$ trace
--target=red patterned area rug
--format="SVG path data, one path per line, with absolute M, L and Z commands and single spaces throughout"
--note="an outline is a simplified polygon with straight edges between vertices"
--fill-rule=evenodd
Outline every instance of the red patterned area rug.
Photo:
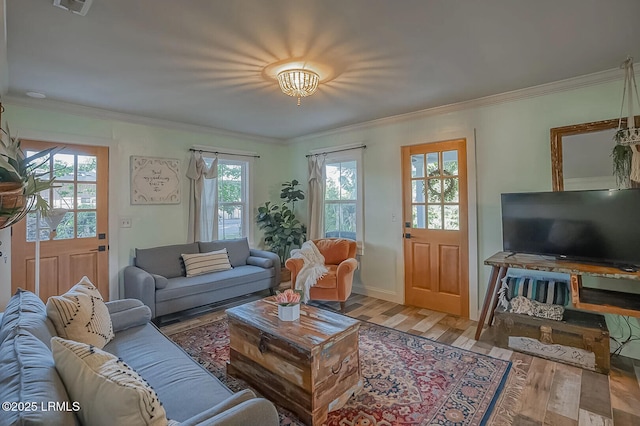
M 364 388 L 359 394 L 353 397 L 340 409 L 329 413 L 327 426 L 457 425 L 485 425 L 504 384 L 511 366 L 510 362 L 464 350 L 427 339 L 369 323 L 363 322 L 360 330 L 359 341 L 360 359 Z M 235 392 L 249 387 L 245 382 L 226 375 L 229 339 L 226 319 L 168 336 Z M 281 425 L 303 425 L 294 415 L 278 406 Z

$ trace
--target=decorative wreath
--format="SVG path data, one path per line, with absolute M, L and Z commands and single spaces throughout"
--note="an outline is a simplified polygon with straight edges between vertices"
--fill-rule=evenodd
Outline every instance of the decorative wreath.
M 442 193 L 443 200 L 451 199 L 456 192 L 458 188 L 457 181 L 453 179 L 447 179 L 446 180 L 446 176 L 454 176 L 450 171 L 442 170 L 442 174 L 445 178 L 439 179 L 427 179 L 427 184 L 431 192 L 436 193 L 440 193 L 440 191 L 438 190 L 436 182 L 441 181 L 443 182 L 442 185 L 444 187 Z M 435 170 L 427 174 L 428 177 L 440 177 L 440 170 Z M 427 190 L 423 187 L 423 193 Z M 428 197 L 427 193 L 424 195 Z

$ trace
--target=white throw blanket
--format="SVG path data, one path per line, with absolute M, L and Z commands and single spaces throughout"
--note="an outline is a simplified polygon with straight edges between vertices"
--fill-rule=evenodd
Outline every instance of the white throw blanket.
M 316 284 L 318 280 L 328 272 L 328 268 L 324 264 L 325 259 L 316 246 L 312 241 L 307 241 L 302 244 L 301 249 L 295 249 L 291 251 L 291 258 L 296 259 L 302 259 L 304 262 L 302 269 L 298 272 L 296 280 L 295 289 L 303 291 L 303 302 L 306 303 L 309 299 L 309 295 L 310 287 Z

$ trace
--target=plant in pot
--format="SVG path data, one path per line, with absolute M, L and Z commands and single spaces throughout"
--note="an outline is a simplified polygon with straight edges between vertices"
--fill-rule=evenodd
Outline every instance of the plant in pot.
M 290 256 L 291 248 L 300 247 L 306 238 L 306 226 L 297 219 L 294 213 L 295 203 L 300 200 L 304 200 L 304 192 L 297 188 L 299 184 L 298 180 L 293 180 L 282 184 L 280 198 L 284 200 L 281 204 L 271 204 L 271 202 L 267 202 L 262 206 L 258 208 L 258 213 L 256 217 L 256 221 L 259 227 L 264 233 L 264 241 L 269 250 L 277 254 L 280 258 L 282 270 L 282 281 L 290 281 L 290 272 L 284 266 L 284 262 Z
M 30 209 L 34 208 L 42 217 L 46 217 L 51 209 L 48 203 L 40 194 L 41 191 L 52 188 L 54 183 L 54 179 L 43 179 L 49 172 L 40 172 L 38 168 L 48 161 L 49 155 L 53 153 L 54 148 L 41 151 L 31 156 L 27 157 L 21 149 L 19 139 L 10 135 L 9 131 L 0 128 L 0 228 L 8 227 L 22 219 Z

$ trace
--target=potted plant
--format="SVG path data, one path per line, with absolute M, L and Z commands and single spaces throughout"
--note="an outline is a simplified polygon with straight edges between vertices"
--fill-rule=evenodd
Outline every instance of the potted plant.
M 53 187 L 54 179 L 43 179 L 43 175 L 48 173 L 39 172 L 38 168 L 48 161 L 48 156 L 53 152 L 54 148 L 44 150 L 28 157 L 24 153 L 20 147 L 20 140 L 16 137 L 11 137 L 9 131 L 0 128 L 0 228 L 10 226 L 20 220 L 33 206 L 44 218 L 49 213 L 50 207 L 47 201 L 41 197 L 40 192 Z
M 619 143 L 620 139 L 620 131 L 618 131 L 614 137 L 614 139 L 617 143 L 614 147 L 611 154 L 613 161 L 613 174 L 615 177 L 618 188 L 628 188 L 630 184 L 631 168 L 633 152 L 631 146 L 627 145 L 623 145 Z
M 296 179 L 289 182 L 285 182 L 282 186 L 280 197 L 284 202 L 280 204 L 272 204 L 268 201 L 262 206 L 258 208 L 258 213 L 256 219 L 259 229 L 264 230 L 264 241 L 269 250 L 277 254 L 280 258 L 282 269 L 282 281 L 286 281 L 290 280 L 290 271 L 283 267 L 285 260 L 289 257 L 291 249 L 296 247 L 300 247 L 306 238 L 306 226 L 297 219 L 294 213 L 295 203 L 300 200 L 304 200 L 304 192 L 296 187 L 300 185 Z
M 301 291 L 297 290 L 288 289 L 283 292 L 276 292 L 276 301 L 278 305 L 278 316 L 281 321 L 293 321 L 299 319 L 300 311 Z

